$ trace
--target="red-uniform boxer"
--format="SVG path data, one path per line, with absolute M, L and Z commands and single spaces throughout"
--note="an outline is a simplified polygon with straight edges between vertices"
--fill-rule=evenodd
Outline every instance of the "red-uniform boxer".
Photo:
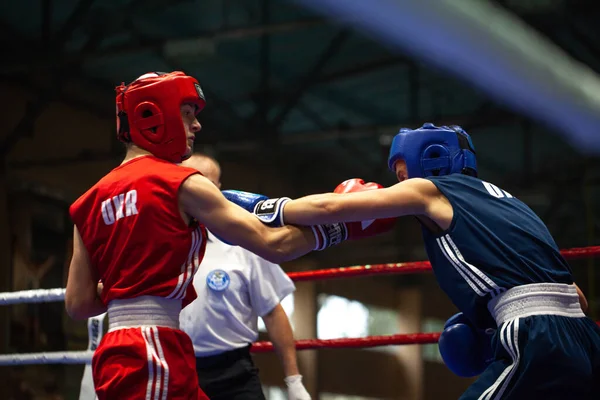
M 127 153 L 122 164 L 110 172 L 75 202 L 69 210 L 74 223 L 74 247 L 65 296 L 66 311 L 75 319 L 85 319 L 108 310 L 109 330 L 95 352 L 92 365 L 95 389 L 99 400 L 132 399 L 164 400 L 171 399 L 207 399 L 198 386 L 193 347 L 188 336 L 179 329 L 179 312 L 196 296 L 191 282 L 205 252 L 205 226 L 228 242 L 240 245 L 270 261 L 278 263 L 299 257 L 318 247 L 315 235 L 318 229 L 292 227 L 270 228 L 241 208 L 228 201 L 212 183 L 194 170 L 175 165 L 191 155 L 194 138 L 201 128 L 196 116 L 206 103 L 197 80 L 180 72 L 145 74 L 129 85 L 117 87 L 117 127 L 119 139 L 127 143 Z M 99 298 L 96 291 L 100 280 L 104 284 Z
M 110 172 L 71 206 L 70 213 L 75 224 L 74 241 L 74 255 L 67 287 L 67 309 L 73 317 L 86 317 L 90 315 L 78 315 L 77 293 L 82 285 L 76 262 L 83 258 L 89 265 L 93 283 L 102 278 L 103 288 L 100 298 L 94 303 L 99 311 L 108 304 L 109 331 L 95 352 L 92 365 L 95 388 L 99 399 L 207 399 L 197 385 L 192 345 L 188 337 L 178 329 L 179 312 L 184 304 L 196 296 L 191 282 L 204 254 L 206 229 L 182 213 L 179 206 L 178 193 L 181 185 L 195 170 L 180 167 L 175 164 L 187 152 L 196 133 L 201 129 L 195 116 L 206 104 L 194 78 L 175 73 L 166 75 L 150 74 L 142 77 L 129 86 L 117 88 L 118 133 L 121 140 L 132 143 L 122 164 Z
M 206 398 L 199 392 L 197 382 L 184 372 L 195 368 L 193 349 L 187 335 L 178 329 L 179 312 L 188 299 L 196 297 L 191 282 L 204 254 L 206 233 L 203 226 L 193 222 L 186 224 L 179 211 L 177 194 L 182 182 L 196 172 L 151 156 L 135 158 L 116 168 L 71 206 L 71 214 L 76 226 L 75 240 L 89 251 L 90 261 L 104 285 L 100 298 L 103 304 L 108 304 L 109 331 L 94 354 L 93 373 L 98 399 L 131 398 L 163 399 L 168 398 Z

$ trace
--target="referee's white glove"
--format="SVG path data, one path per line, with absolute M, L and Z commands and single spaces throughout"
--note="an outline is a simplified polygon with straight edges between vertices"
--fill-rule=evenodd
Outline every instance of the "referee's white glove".
M 284 379 L 288 389 L 288 400 L 311 400 L 311 396 L 306 390 L 302 382 L 302 375 L 293 375 L 289 376 Z

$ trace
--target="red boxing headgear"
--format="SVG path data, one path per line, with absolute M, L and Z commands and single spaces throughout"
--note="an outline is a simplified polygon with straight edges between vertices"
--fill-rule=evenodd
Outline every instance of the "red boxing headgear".
M 196 79 L 182 72 L 176 71 L 169 73 L 150 73 L 143 75 L 127 86 L 122 84 L 116 88 L 117 126 L 117 133 L 118 139 L 124 142 L 130 142 L 152 153 L 156 157 L 177 163 L 183 161 L 187 143 L 186 132 L 181 115 L 180 106 L 187 103 L 196 105 L 196 114 L 202 110 L 206 103 L 202 90 Z

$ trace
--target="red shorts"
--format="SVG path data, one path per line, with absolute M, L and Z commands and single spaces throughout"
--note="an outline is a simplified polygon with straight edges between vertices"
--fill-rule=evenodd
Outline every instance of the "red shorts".
M 94 385 L 99 400 L 116 400 L 120 399 L 135 400 L 209 400 L 199 387 L 195 364 L 194 350 L 189 336 L 182 331 L 164 327 L 148 327 L 119 329 L 106 334 L 95 351 L 92 362 Z

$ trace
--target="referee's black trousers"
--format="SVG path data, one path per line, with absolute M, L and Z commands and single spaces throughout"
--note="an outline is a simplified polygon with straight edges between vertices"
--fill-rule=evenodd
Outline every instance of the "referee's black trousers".
M 254 364 L 250 354 L 250 344 L 249 346 L 215 355 L 206 357 L 196 357 L 196 364 L 199 383 L 200 387 L 211 400 L 265 400 L 260 380 L 258 374 L 258 369 Z

